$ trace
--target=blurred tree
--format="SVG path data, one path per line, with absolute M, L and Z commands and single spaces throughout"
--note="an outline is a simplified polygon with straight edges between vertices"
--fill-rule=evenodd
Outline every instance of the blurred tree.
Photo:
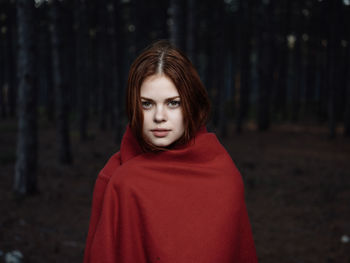
M 328 102 L 327 75 L 327 31 L 324 29 L 327 28 L 328 24 L 326 17 L 328 17 L 328 11 L 324 6 L 327 4 L 324 2 L 320 2 L 318 5 L 318 10 L 316 20 L 317 24 L 318 22 L 318 27 L 315 31 L 317 32 L 317 37 L 319 41 L 317 48 L 317 55 L 318 77 L 318 90 L 319 96 L 317 110 L 318 119 L 321 123 L 327 120 L 327 108 L 328 110 L 327 103 Z
M 108 23 L 107 19 L 108 17 L 107 10 L 108 6 L 106 0 L 102 0 L 97 6 L 98 10 L 98 16 L 97 21 L 98 25 L 97 34 L 97 47 L 98 51 L 97 56 L 97 77 L 98 85 L 99 93 L 98 91 L 99 103 L 99 126 L 101 130 L 106 130 L 107 126 L 109 103 L 108 85 L 107 70 L 108 70 L 105 66 L 105 61 L 107 60 L 109 49 L 108 51 L 107 35 Z
M 253 29 L 253 20 L 254 1 L 249 0 L 247 1 L 240 0 L 239 3 L 239 38 L 238 36 L 239 42 L 240 78 L 240 82 L 239 89 L 237 90 L 239 102 L 237 111 L 238 109 L 236 120 L 236 130 L 238 133 L 242 132 L 244 120 L 246 119 L 249 108 L 249 104 L 251 85 L 251 65 L 250 58 L 252 50 L 251 42 L 252 42 L 251 36 Z
M 288 46 L 287 37 L 290 32 L 290 25 L 291 15 L 292 9 L 291 0 L 285 0 L 278 2 L 281 6 L 277 15 L 280 20 L 278 27 L 277 40 L 278 38 L 278 48 L 277 67 L 276 76 L 275 80 L 276 82 L 274 86 L 275 90 L 273 94 L 273 111 L 275 115 L 279 116 L 279 120 L 287 120 L 287 95 L 288 79 L 287 75 L 289 68 L 289 50 Z
M 52 51 L 53 75 L 56 103 L 56 124 L 57 128 L 58 150 L 60 162 L 64 164 L 72 164 L 72 159 L 69 130 L 69 112 L 68 99 L 67 80 L 64 71 L 64 53 L 63 38 L 64 36 L 62 30 L 63 23 L 62 18 L 63 14 L 62 3 L 58 0 L 53 0 L 51 4 L 51 21 L 52 25 L 51 34 Z
M 346 82 L 346 102 L 344 118 L 344 135 L 348 137 L 350 136 L 350 82 L 349 77 Z M 347 76 L 350 76 L 350 49 L 348 46 L 347 51 Z
M 317 37 L 317 32 L 314 21 L 317 21 L 314 19 L 315 13 L 316 15 L 315 3 L 311 2 L 304 3 L 304 7 L 301 11 L 305 21 L 303 29 L 302 39 L 304 44 L 303 57 L 303 67 L 304 71 L 303 75 L 302 96 L 303 100 L 302 107 L 303 119 L 309 119 L 314 114 L 314 110 L 316 90 L 316 74 L 317 64 L 316 53 L 317 44 L 319 41 Z
M 123 105 L 121 97 L 122 92 L 120 91 L 122 90 L 120 82 L 120 71 L 118 61 L 118 47 L 120 46 L 118 42 L 118 36 L 117 17 L 119 13 L 117 9 L 117 1 L 112 1 L 108 3 L 108 25 L 109 25 L 107 37 L 108 40 L 110 53 L 108 57 L 108 66 L 110 74 L 110 83 L 111 113 L 111 123 L 115 133 L 115 139 L 116 143 L 120 143 L 122 137 L 123 127 L 121 119 L 122 119 L 122 107 Z
M 14 42 L 18 40 L 15 36 L 17 23 L 16 22 L 16 12 L 15 3 L 7 1 L 0 3 L 0 69 L 1 67 L 0 76 L 0 116 L 5 117 L 9 115 L 13 118 L 15 114 L 16 102 L 16 98 L 15 85 L 16 79 L 15 68 L 16 66 L 14 54 L 15 53 L 14 48 L 15 47 Z
M 169 34 L 170 40 L 174 45 L 182 50 L 185 50 L 185 35 L 186 37 L 185 28 L 185 24 L 184 24 L 186 20 L 185 4 L 184 0 L 170 0 L 169 13 L 168 23 L 169 27 Z
M 187 15 L 186 20 L 187 24 L 186 39 L 186 52 L 192 63 L 192 64 L 196 65 L 197 64 L 196 57 L 196 47 L 197 35 L 196 33 L 198 29 L 197 22 L 197 11 L 196 4 L 197 6 L 196 0 L 188 0 L 187 3 Z
M 6 72 L 8 71 L 8 67 L 5 67 L 5 63 L 7 62 L 6 55 L 8 53 L 7 48 L 8 50 L 8 26 L 6 20 L 8 19 L 7 16 L 8 9 L 3 6 L 5 10 L 1 12 L 0 13 L 0 29 L 1 27 L 0 36 L 0 69 L 1 67 L 0 74 L 0 115 L 3 119 L 7 116 L 7 112 L 6 93 L 7 85 L 8 85 L 6 77 Z
M 291 118 L 293 122 L 298 122 L 300 115 L 300 105 L 301 89 L 303 81 L 303 62 L 302 60 L 303 56 L 302 52 L 303 46 L 302 37 L 304 26 L 304 18 L 301 14 L 301 10 L 303 9 L 303 0 L 299 0 L 294 2 L 295 8 L 297 10 L 297 14 L 294 16 L 296 41 L 295 42 L 295 47 L 293 51 L 293 65 L 294 79 L 292 89 L 291 100 L 292 98 L 292 109 Z
M 5 94 L 5 89 L 7 84 L 5 78 L 5 74 L 4 70 L 0 70 L 0 116 L 3 118 L 5 118 L 7 114 L 7 108 Z M 6 45 L 4 44 L 5 42 L 6 41 L 2 38 L 6 38 L 5 34 L 3 32 L 0 36 L 0 68 L 2 69 L 6 69 L 3 64 L 5 61 L 4 54 L 6 53 L 5 50 Z
M 328 110 L 328 116 L 329 134 L 330 138 L 334 138 L 336 135 L 336 119 L 337 103 L 339 102 L 338 97 L 339 85 L 342 85 L 338 82 L 339 80 L 339 72 L 337 69 L 338 54 L 339 50 L 338 46 L 340 42 L 340 31 L 341 27 L 340 22 L 340 16 L 339 16 L 342 4 L 342 0 L 334 0 L 328 2 L 329 6 L 329 12 L 328 35 L 329 39 L 328 52 L 328 81 L 327 81 L 329 93 Z
M 76 4 L 75 8 L 76 42 L 76 67 L 77 89 L 78 97 L 77 95 L 79 122 L 79 130 L 80 138 L 83 142 L 87 140 L 87 131 L 89 108 L 90 102 L 89 104 L 90 94 L 88 64 L 89 55 L 88 51 L 89 35 L 89 27 L 87 13 L 87 4 L 85 0 L 78 0 L 74 3 Z
M 98 78 L 97 74 L 98 70 L 97 55 L 98 50 L 97 49 L 97 10 L 98 10 L 96 1 L 87 1 L 87 13 L 89 27 L 88 32 L 89 37 L 87 45 L 88 45 L 88 55 L 89 53 L 88 62 L 88 72 L 89 80 L 88 84 L 90 92 L 90 98 L 89 98 L 91 110 L 94 116 L 98 116 L 99 109 L 98 84 L 97 82 Z
M 167 24 L 168 15 L 167 11 L 169 7 L 169 0 L 162 1 L 154 0 L 145 1 L 141 0 L 133 0 L 132 11 L 131 13 L 132 17 L 132 24 L 136 26 L 130 29 L 134 30 L 128 33 L 130 36 L 135 39 L 136 52 L 138 53 L 151 43 L 157 40 L 162 39 L 167 39 L 169 32 L 169 27 Z M 118 24 L 122 25 L 123 23 L 120 19 Z M 157 15 L 150 15 L 155 14 Z
M 275 0 L 269 1 L 262 1 L 260 8 L 260 13 L 261 17 L 259 33 L 259 52 L 259 63 L 258 67 L 259 79 L 259 86 L 257 108 L 257 122 L 259 131 L 267 130 L 270 126 L 270 116 L 271 88 L 273 84 L 273 75 L 275 67 L 274 58 L 273 53 L 275 49 L 274 46 L 274 28 L 273 19 L 275 18 L 274 14 Z
M 57 121 L 59 148 L 70 148 L 69 141 L 68 112 L 72 113 L 72 121 L 76 115 L 81 139 L 86 138 L 89 104 L 98 115 L 99 125 L 103 130 L 112 126 L 119 141 L 124 123 L 124 97 L 129 67 L 137 52 L 156 39 L 167 38 L 185 51 L 197 68 L 213 102 L 212 128 L 217 128 L 220 133 L 225 134 L 229 115 L 234 114 L 237 132 L 242 130 L 250 108 L 255 109 L 257 126 L 262 130 L 269 127 L 271 120 L 285 121 L 289 115 L 292 120 L 312 121 L 317 120 L 328 121 L 331 137 L 335 132 L 336 124 L 343 118 L 348 106 L 347 91 L 346 57 L 349 33 L 343 29 L 349 27 L 349 6 L 342 0 L 275 1 L 271 0 L 254 1 L 226 0 L 221 2 L 188 0 L 147 1 L 137 0 L 106 0 L 96 1 L 78 0 L 72 1 L 62 0 L 52 1 L 60 8 L 53 12 L 51 1 L 36 0 L 38 29 L 35 41 L 39 46 L 37 56 L 40 75 L 38 99 L 40 106 L 46 107 L 49 118 L 53 117 L 55 107 L 57 116 L 62 116 Z M 0 114 L 15 114 L 16 88 L 16 61 L 17 23 L 15 19 L 15 0 L 0 0 L 0 65 Z M 56 11 L 59 22 L 50 27 L 47 21 Z M 62 156 L 68 156 L 64 150 L 60 150 Z
M 18 85 L 17 81 L 18 81 L 16 73 L 17 63 L 17 54 L 14 42 L 15 43 L 18 41 L 16 13 L 16 5 L 14 2 L 10 2 L 9 13 L 9 24 L 8 28 L 9 32 L 9 40 L 11 44 L 9 45 L 8 58 L 9 60 L 7 65 L 9 69 L 9 86 L 8 97 L 9 109 L 9 113 L 11 117 L 15 117 L 16 113 L 17 97 L 17 89 Z
M 208 125 L 210 130 L 217 128 L 219 111 L 218 110 L 219 105 L 215 104 L 218 102 L 218 90 L 219 86 L 215 82 L 215 72 L 221 70 L 215 61 L 218 49 L 216 50 L 217 46 L 215 41 L 216 41 L 217 34 L 221 34 L 222 30 L 220 27 L 220 33 L 215 29 L 215 25 L 217 17 L 216 12 L 217 14 L 217 9 L 215 3 L 208 1 L 210 2 L 206 2 L 202 12 L 201 19 L 201 26 L 204 32 L 201 36 L 200 42 L 202 42 L 203 55 L 204 57 L 203 62 L 205 63 L 203 73 L 206 87 L 210 98 L 212 102 L 211 116 L 210 121 Z M 222 49 L 222 47 L 219 48 Z
M 212 50 L 211 49 L 212 35 L 213 31 L 211 30 L 212 26 L 212 17 L 210 7 L 208 1 L 204 1 L 200 3 L 197 2 L 196 8 L 197 18 L 196 16 L 197 21 L 196 23 L 198 26 L 196 32 L 196 59 L 197 61 L 195 65 L 200 75 L 201 79 L 208 91 L 210 96 L 212 92 L 211 81 L 211 67 L 210 63 L 212 58 L 211 54 Z M 209 124 L 210 126 L 213 124 Z
M 222 1 L 217 3 L 213 7 L 212 11 L 213 19 L 213 23 L 217 26 L 217 30 L 214 31 L 212 37 L 212 56 L 213 54 L 212 63 L 213 61 L 211 72 L 212 76 L 212 87 L 215 91 L 214 102 L 214 113 L 213 111 L 214 124 L 218 129 L 219 134 L 224 138 L 227 136 L 227 116 L 225 113 L 225 106 L 227 101 L 225 85 L 225 66 L 226 68 L 225 58 L 227 46 L 225 44 L 225 32 L 226 26 L 224 18 L 225 18 L 224 7 L 224 2 Z
M 17 150 L 17 155 L 15 171 L 14 188 L 15 193 L 21 196 L 33 193 L 37 191 L 37 129 L 37 98 L 35 54 L 35 45 L 34 36 L 35 30 L 34 5 L 34 1 L 24 0 L 17 0 L 18 44 L 18 76 L 19 80 L 18 99 L 18 127 Z
M 39 95 L 40 100 L 39 103 L 41 106 L 43 103 L 46 110 L 46 116 L 49 121 L 54 121 L 54 106 L 55 106 L 53 82 L 52 69 L 52 64 L 51 47 L 49 21 L 49 6 L 46 4 L 42 4 L 36 11 L 37 19 L 39 23 L 37 38 L 38 48 L 38 72 L 40 72 L 40 78 L 38 79 Z

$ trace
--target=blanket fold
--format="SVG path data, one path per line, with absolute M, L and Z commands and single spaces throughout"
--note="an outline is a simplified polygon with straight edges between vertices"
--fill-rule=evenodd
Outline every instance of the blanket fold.
M 228 154 L 214 134 L 201 129 L 193 140 L 184 146 L 158 153 L 143 153 L 129 127 L 123 137 L 120 151 L 111 157 L 99 174 L 95 184 L 89 230 L 85 250 L 84 263 L 141 263 L 145 262 L 182 263 L 192 262 L 205 263 L 257 262 L 252 234 L 244 199 L 244 192 L 242 178 Z

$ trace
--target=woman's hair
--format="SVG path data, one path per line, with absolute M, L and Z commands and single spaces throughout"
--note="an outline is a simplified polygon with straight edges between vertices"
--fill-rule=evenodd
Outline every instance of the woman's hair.
M 127 87 L 127 96 L 126 107 L 130 128 L 138 140 L 142 149 L 147 151 L 150 150 L 163 150 L 166 148 L 160 148 L 153 145 L 147 141 L 143 134 L 143 111 L 141 103 L 140 92 L 142 83 L 150 76 L 159 74 L 168 77 L 174 84 L 177 89 L 180 96 L 185 130 L 183 136 L 175 143 L 180 144 L 184 144 L 190 141 L 194 137 L 197 132 L 207 121 L 210 109 L 210 104 L 207 92 L 201 81 L 197 72 L 190 61 L 183 52 L 173 46 L 168 41 L 162 40 L 156 42 L 145 49 L 136 59 L 131 66 L 129 73 Z

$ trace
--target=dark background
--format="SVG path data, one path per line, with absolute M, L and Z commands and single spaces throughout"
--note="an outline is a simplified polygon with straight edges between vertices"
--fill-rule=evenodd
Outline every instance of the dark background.
M 124 100 L 127 76 L 130 64 L 146 46 L 158 39 L 168 39 L 187 54 L 197 69 L 212 101 L 212 112 L 208 128 L 216 133 L 229 152 L 242 174 L 246 189 L 246 199 L 260 262 L 349 262 L 350 208 L 350 0 L 344 0 L 228 0 L 222 1 L 140 0 L 60 1 L 0 0 L 0 253 L 0 262 L 5 262 L 6 254 L 18 249 L 23 255 L 23 262 L 81 262 L 88 225 L 93 185 L 98 172 L 111 155 L 118 150 L 121 137 L 127 123 Z

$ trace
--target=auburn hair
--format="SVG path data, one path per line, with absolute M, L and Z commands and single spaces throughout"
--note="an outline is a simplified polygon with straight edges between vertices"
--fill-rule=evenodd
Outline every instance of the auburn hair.
M 140 91 L 142 83 L 149 77 L 153 75 L 163 75 L 169 78 L 173 83 L 177 89 L 180 97 L 185 130 L 183 136 L 174 143 L 177 144 L 185 144 L 193 138 L 202 125 L 206 125 L 210 110 L 210 101 L 206 90 L 196 70 L 184 53 L 165 40 L 161 40 L 156 42 L 145 49 L 135 60 L 131 66 L 128 77 L 126 103 L 126 109 L 130 128 L 144 151 L 164 150 L 168 148 L 154 146 L 143 136 L 143 111 L 141 103 Z

